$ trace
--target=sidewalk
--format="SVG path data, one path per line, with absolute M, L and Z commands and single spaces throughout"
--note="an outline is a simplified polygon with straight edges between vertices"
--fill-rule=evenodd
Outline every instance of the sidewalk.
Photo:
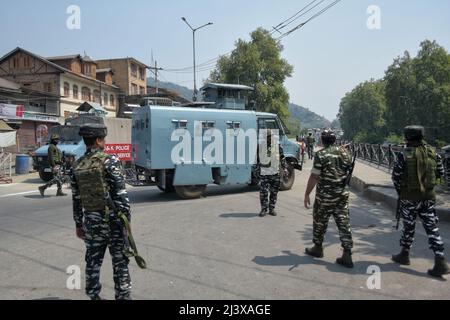
M 395 216 L 397 205 L 397 201 L 398 197 L 391 180 L 391 176 L 388 170 L 369 163 L 357 160 L 358 161 L 355 167 L 351 183 L 351 187 L 373 201 L 382 202 L 386 204 L 393 209 L 392 211 Z M 441 187 L 437 187 L 437 207 L 436 209 L 440 220 L 450 222 L 450 190 Z

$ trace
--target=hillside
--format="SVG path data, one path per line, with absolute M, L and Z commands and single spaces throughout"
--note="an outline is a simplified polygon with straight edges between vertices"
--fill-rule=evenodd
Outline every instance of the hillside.
M 313 112 L 308 109 L 298 105 L 291 103 L 289 106 L 289 110 L 292 118 L 299 120 L 302 128 L 310 129 L 313 128 L 322 128 L 331 126 L 331 122 L 325 118 Z
M 190 89 L 186 87 L 175 84 L 176 83 L 158 81 L 158 86 L 161 88 L 167 89 L 173 91 L 174 91 L 184 98 L 190 101 L 192 101 L 193 94 L 193 90 Z M 155 85 L 155 79 L 151 77 L 150 76 L 147 80 L 147 84 L 154 87 Z

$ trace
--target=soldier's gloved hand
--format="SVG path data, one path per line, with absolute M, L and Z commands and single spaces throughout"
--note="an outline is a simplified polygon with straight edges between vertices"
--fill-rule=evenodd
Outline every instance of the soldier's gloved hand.
M 84 240 L 85 238 L 85 232 L 83 228 L 76 228 L 76 235 L 79 239 Z

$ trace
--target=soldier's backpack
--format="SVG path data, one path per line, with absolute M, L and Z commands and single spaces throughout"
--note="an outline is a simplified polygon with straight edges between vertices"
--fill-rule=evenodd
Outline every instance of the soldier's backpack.
M 425 200 L 431 200 L 435 198 L 434 188 L 437 184 L 437 164 L 436 159 L 437 155 L 435 149 L 428 146 L 426 148 L 425 168 L 418 168 L 418 164 L 416 152 L 418 148 L 406 148 L 403 153 L 405 158 L 406 166 L 402 180 L 402 186 L 401 199 L 416 201 Z M 419 172 L 424 172 L 424 180 L 422 183 L 423 188 L 421 188 L 421 184 L 419 177 Z
M 109 189 L 105 177 L 105 161 L 108 155 L 102 152 L 98 152 L 80 159 L 73 169 L 76 180 L 78 184 L 83 208 L 88 212 L 104 212 L 107 206 L 107 201 Z

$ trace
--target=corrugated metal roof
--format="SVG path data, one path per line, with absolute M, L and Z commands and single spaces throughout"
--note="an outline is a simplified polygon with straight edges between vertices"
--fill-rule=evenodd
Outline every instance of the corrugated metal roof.
M 221 88 L 228 89 L 245 90 L 249 90 L 253 91 L 254 89 L 251 87 L 243 85 L 233 84 L 212 83 L 211 83 L 209 83 L 205 85 L 199 90 L 204 90 L 208 88 Z
M 46 59 L 52 61 L 66 60 L 70 59 L 74 59 L 78 58 L 80 59 L 82 58 L 80 54 L 75 54 L 73 55 L 67 55 L 51 57 L 47 57 Z

